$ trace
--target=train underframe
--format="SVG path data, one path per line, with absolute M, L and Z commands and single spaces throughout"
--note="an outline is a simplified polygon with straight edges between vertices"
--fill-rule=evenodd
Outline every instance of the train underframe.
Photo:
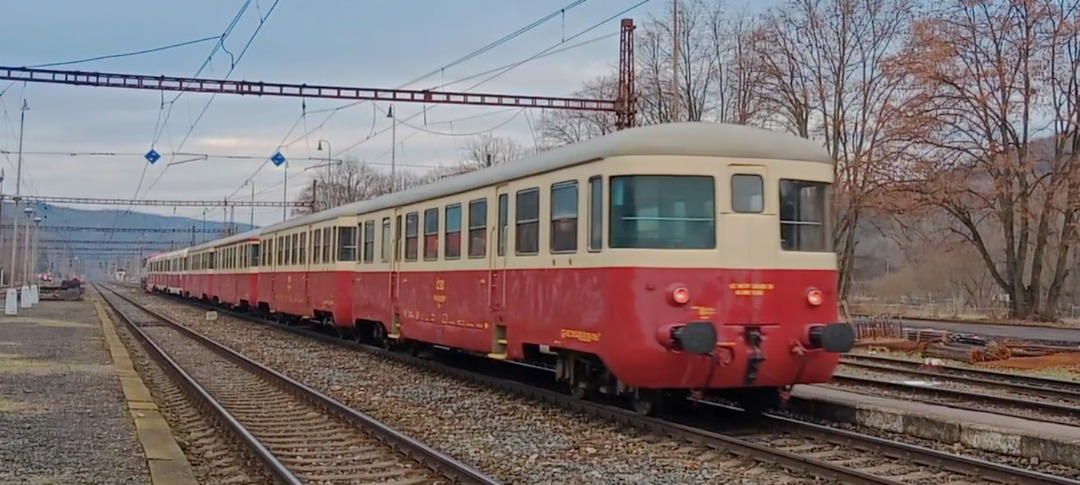
M 578 399 L 595 400 L 606 398 L 622 399 L 631 409 L 641 414 L 653 416 L 662 414 L 667 407 L 676 402 L 684 402 L 689 398 L 699 399 L 718 398 L 734 403 L 748 412 L 758 413 L 784 406 L 791 386 L 768 386 L 702 390 L 686 389 L 663 389 L 643 388 L 625 384 L 611 372 L 598 355 L 566 349 L 558 349 L 536 344 L 524 344 L 525 359 L 517 363 L 546 368 L 553 372 L 555 379 L 565 385 L 568 393 Z M 264 301 L 252 306 L 244 300 L 237 304 L 225 304 L 216 298 L 200 295 L 194 298 L 203 302 L 253 314 L 258 317 L 289 325 L 315 325 L 334 333 L 337 337 L 423 357 L 429 356 L 436 345 L 426 342 L 391 338 L 384 322 L 368 320 L 357 320 L 354 326 L 335 325 L 331 312 L 316 311 L 312 317 L 306 317 L 271 311 Z M 184 297 L 195 297 L 185 292 Z

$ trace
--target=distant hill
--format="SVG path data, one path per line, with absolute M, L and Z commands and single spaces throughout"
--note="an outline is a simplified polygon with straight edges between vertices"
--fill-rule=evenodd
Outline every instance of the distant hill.
M 127 213 L 121 208 L 106 210 L 87 210 L 47 204 L 31 204 L 35 214 L 44 217 L 39 235 L 39 272 L 51 268 L 54 273 L 67 274 L 81 270 L 89 279 L 109 275 L 116 268 L 126 268 L 136 265 L 141 258 L 154 253 L 182 247 L 220 237 L 230 228 L 229 224 L 196 218 L 150 214 L 132 211 Z M 9 201 L 4 201 L 0 218 L 0 229 L 2 236 L 0 247 L 0 267 L 7 268 L 10 260 L 12 229 L 15 206 Z M 25 216 L 23 212 L 24 205 L 19 205 L 19 247 L 20 254 L 24 240 Z M 238 232 L 249 230 L 253 226 L 237 222 L 234 229 Z M 141 231 L 149 228 L 156 231 Z

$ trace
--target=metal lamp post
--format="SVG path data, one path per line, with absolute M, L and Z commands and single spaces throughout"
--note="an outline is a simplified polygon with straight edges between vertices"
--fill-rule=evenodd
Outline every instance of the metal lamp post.
M 25 99 L 21 109 L 19 138 L 18 149 L 18 161 L 17 165 L 15 194 L 13 198 L 15 206 L 15 210 L 18 210 L 18 206 L 21 199 L 21 176 L 23 160 L 23 134 L 24 130 L 26 113 L 29 109 Z M 11 261 L 10 280 L 14 284 L 16 277 L 16 260 L 17 256 L 19 219 L 16 213 L 13 219 L 13 231 L 11 249 Z
M 329 202 L 330 183 L 332 178 L 332 148 L 330 142 L 326 140 L 322 139 L 318 140 L 317 151 L 322 151 L 324 142 L 326 144 L 327 158 L 327 177 L 322 185 L 324 191 L 325 197 L 323 197 L 324 202 L 328 207 L 330 206 Z
M 394 111 L 394 106 L 391 104 L 387 113 L 387 118 L 392 119 L 392 139 L 391 162 L 391 192 L 396 192 L 397 188 L 396 167 L 396 119 Z

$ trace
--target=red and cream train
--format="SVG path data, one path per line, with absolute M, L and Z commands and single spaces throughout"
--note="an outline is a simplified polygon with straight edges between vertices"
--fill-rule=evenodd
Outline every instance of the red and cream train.
M 850 325 L 838 321 L 836 257 L 831 246 L 830 192 L 835 163 L 818 144 L 792 135 L 742 126 L 702 123 L 677 123 L 635 128 L 551 150 L 516 161 L 148 258 L 147 289 L 211 301 L 288 321 L 306 320 L 325 323 L 362 340 L 405 349 L 434 345 L 483 354 L 493 359 L 546 363 L 578 393 L 598 392 L 628 396 L 640 412 L 652 413 L 666 395 L 696 392 L 724 394 L 747 403 L 772 400 L 793 384 L 825 382 L 854 340 Z

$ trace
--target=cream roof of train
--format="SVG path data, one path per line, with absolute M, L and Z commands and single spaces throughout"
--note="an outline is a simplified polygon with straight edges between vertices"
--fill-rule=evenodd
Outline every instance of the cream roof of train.
M 275 232 L 316 223 L 344 216 L 367 213 L 460 193 L 607 157 L 639 155 L 701 156 L 750 159 L 777 159 L 831 164 L 835 163 L 824 148 L 816 142 L 787 133 L 740 125 L 697 122 L 685 122 L 654 125 L 623 130 L 575 144 L 563 146 L 497 166 L 451 177 L 421 186 L 359 202 L 351 203 L 279 223 L 233 237 L 252 237 L 262 233 Z M 191 248 L 195 250 L 219 245 L 224 242 L 212 242 Z

